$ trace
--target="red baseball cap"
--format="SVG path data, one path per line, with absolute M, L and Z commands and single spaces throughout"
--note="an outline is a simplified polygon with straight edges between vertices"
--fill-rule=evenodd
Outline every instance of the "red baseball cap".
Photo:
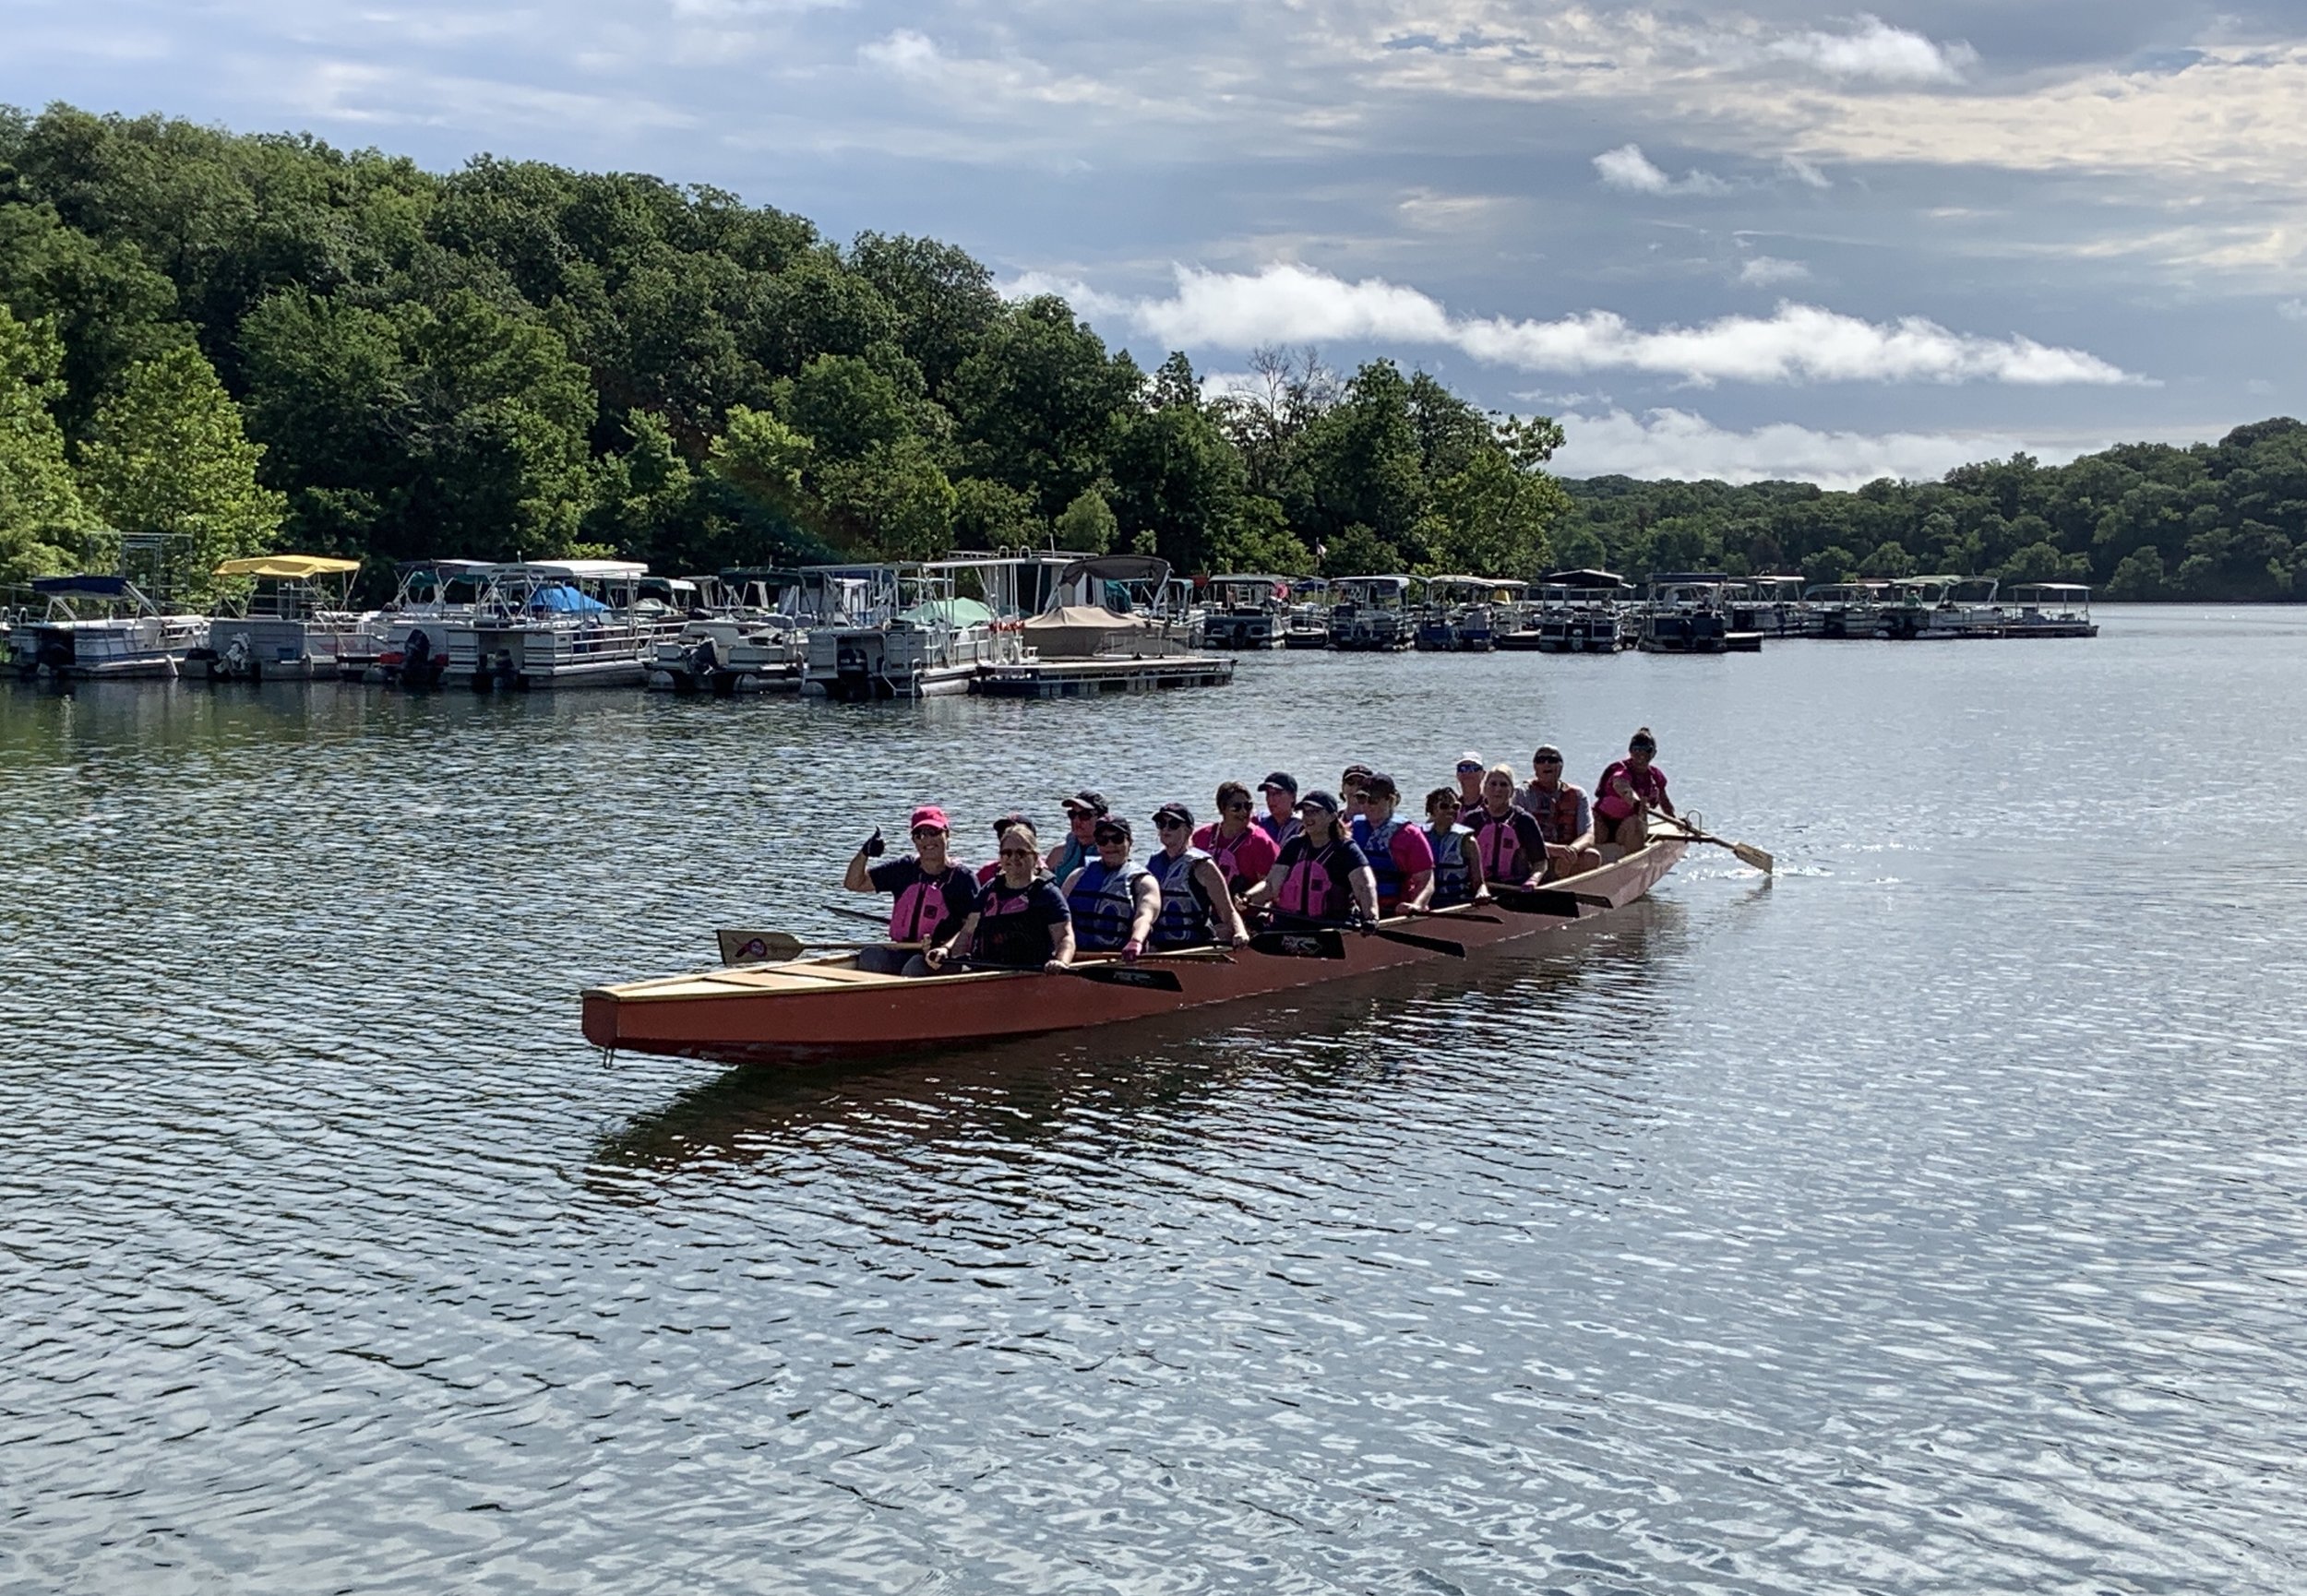
M 950 831 L 950 828 L 945 810 L 936 805 L 923 805 L 914 810 L 909 824 L 909 831 L 927 826 L 933 827 L 941 831 Z

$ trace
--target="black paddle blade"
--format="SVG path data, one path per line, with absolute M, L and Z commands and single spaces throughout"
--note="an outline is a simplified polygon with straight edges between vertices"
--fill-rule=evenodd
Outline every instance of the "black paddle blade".
M 1099 983 L 1174 994 L 1182 992 L 1182 983 L 1174 972 L 1116 964 L 1075 968 L 1071 972 L 1082 979 Z
M 1266 931 L 1253 935 L 1249 945 L 1250 950 L 1272 957 L 1304 958 L 1342 960 L 1347 957 L 1342 934 L 1336 930 L 1318 927 L 1302 930 Z
M 1462 959 L 1467 956 L 1464 946 L 1456 942 L 1379 927 L 1374 929 L 1374 935 L 1381 939 L 1444 955 Z
M 1532 888 L 1495 886 L 1490 889 L 1494 899 L 1501 906 L 1516 912 L 1566 918 L 1577 918 L 1581 905 L 1605 909 L 1614 907 L 1609 899 L 1600 895 L 1549 888 Z

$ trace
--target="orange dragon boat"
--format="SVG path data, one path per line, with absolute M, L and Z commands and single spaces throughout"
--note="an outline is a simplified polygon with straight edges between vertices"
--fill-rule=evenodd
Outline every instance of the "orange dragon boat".
M 940 1045 L 979 1042 L 1127 1021 L 1337 980 L 1446 956 L 1438 949 L 1347 932 L 1341 937 L 1345 957 L 1291 957 L 1253 951 L 1150 955 L 1142 966 L 1175 972 L 1176 990 L 1142 989 L 1040 971 L 985 971 L 910 978 L 860 971 L 854 954 L 720 968 L 584 991 L 582 1030 L 599 1047 L 729 1062 L 800 1064 Z M 1493 905 L 1467 906 L 1381 922 L 1381 928 L 1458 944 L 1469 952 L 1577 924 L 1640 900 L 1679 860 L 1689 840 L 1669 835 L 1596 870 L 1550 884 L 1541 896 L 1560 906 L 1552 913 L 1514 912 Z

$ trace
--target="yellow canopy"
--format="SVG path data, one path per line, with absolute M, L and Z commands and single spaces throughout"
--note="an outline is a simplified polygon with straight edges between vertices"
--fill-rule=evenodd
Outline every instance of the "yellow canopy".
M 215 575 L 297 579 L 308 579 L 317 576 L 343 574 L 360 570 L 361 562 L 355 560 L 297 554 L 274 554 L 226 561 L 216 567 Z

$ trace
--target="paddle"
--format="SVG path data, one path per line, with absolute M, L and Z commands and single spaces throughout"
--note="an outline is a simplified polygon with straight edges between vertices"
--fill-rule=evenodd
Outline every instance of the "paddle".
M 806 950 L 845 951 L 881 947 L 917 952 L 923 944 L 893 944 L 885 942 L 806 941 L 787 932 L 720 929 L 715 933 L 723 964 L 734 964 L 789 960 L 800 957 Z
M 1743 864 L 1766 875 L 1775 875 L 1775 861 L 1773 855 L 1758 847 L 1720 838 L 1700 830 L 1676 816 L 1667 816 L 1654 808 L 1649 813 L 1675 827 L 1684 839 L 1727 848 Z
M 1381 939 L 1455 958 L 1466 958 L 1464 947 L 1459 943 L 1393 930 L 1379 924 L 1368 928 L 1371 934 Z M 1317 926 L 1318 923 L 1275 910 L 1274 913 L 1277 918 L 1295 921 L 1303 925 Z
M 1493 884 L 1489 888 L 1494 902 L 1514 912 L 1564 918 L 1577 918 L 1581 904 L 1606 910 L 1616 907 L 1607 896 L 1553 888 L 1536 888 Z
M 1066 967 L 1060 971 L 1036 971 L 1010 966 L 948 959 L 939 966 L 938 972 L 951 971 L 1026 974 L 1041 972 L 1070 975 L 1097 983 L 1167 993 L 1182 993 L 1182 984 L 1174 971 L 1146 969 L 1117 963 Z
M 1406 916 L 1425 918 L 1429 917 L 1453 922 L 1499 924 L 1503 923 L 1499 917 L 1467 911 L 1461 905 L 1443 909 L 1424 908 L 1420 909 L 1403 908 L 1398 911 Z
M 1253 935 L 1249 946 L 1251 950 L 1270 957 L 1342 960 L 1347 958 L 1342 934 L 1333 928 L 1314 928 L 1303 931 L 1270 930 Z
M 888 924 L 889 917 L 886 912 L 878 913 L 834 905 L 826 905 L 824 911 L 834 915 L 884 926 Z

